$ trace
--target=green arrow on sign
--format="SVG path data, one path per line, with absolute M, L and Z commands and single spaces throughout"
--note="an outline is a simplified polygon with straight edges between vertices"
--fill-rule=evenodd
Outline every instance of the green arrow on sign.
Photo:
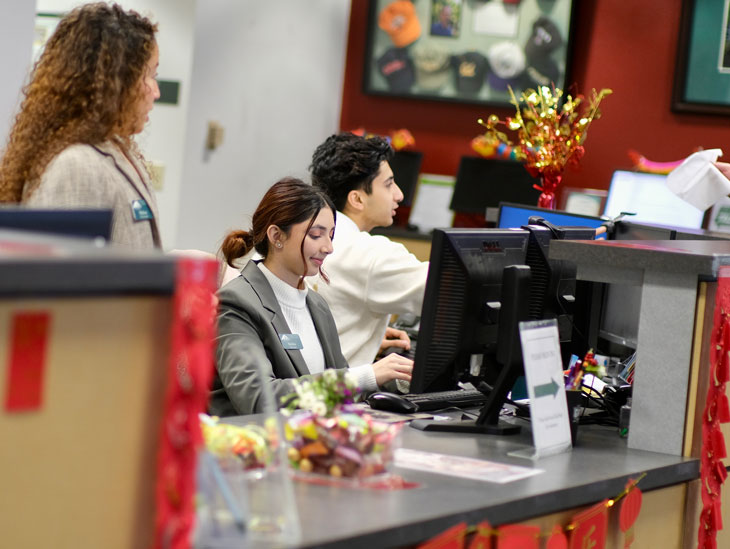
M 536 385 L 534 388 L 536 398 L 550 395 L 555 396 L 557 393 L 559 386 L 555 381 L 551 378 L 550 382 L 546 384 L 540 385 Z

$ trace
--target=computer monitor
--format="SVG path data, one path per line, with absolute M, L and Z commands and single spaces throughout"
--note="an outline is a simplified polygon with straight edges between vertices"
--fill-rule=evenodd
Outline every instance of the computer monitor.
M 464 156 L 460 161 L 451 202 L 450 209 L 455 212 L 480 216 L 484 219 L 487 208 L 498 209 L 500 202 L 507 202 L 523 204 L 536 204 L 541 192 L 533 187 L 538 181 L 529 174 L 522 163 L 503 159 L 490 159 L 478 157 Z
M 394 175 L 394 180 L 404 194 L 404 198 L 400 205 L 403 206 L 412 206 L 413 199 L 416 193 L 421 167 L 423 156 L 423 152 L 402 150 L 395 152 L 389 163 Z
M 528 238 L 528 232 L 521 230 L 456 229 L 435 229 L 433 233 L 430 261 L 415 357 L 415 364 L 410 387 L 410 392 L 419 393 L 455 389 L 469 369 L 472 358 L 496 352 L 503 274 L 505 268 L 512 265 L 524 265 Z
M 633 215 L 625 218 L 615 223 L 610 239 L 615 240 L 671 240 L 675 239 L 677 228 L 669 226 L 635 222 Z
M 57 235 L 94 239 L 100 238 L 109 241 L 111 233 L 113 214 L 112 209 L 33 209 L 21 206 L 1 206 L 0 211 L 0 228 L 5 228 Z
M 431 430 L 508 434 L 519 429 L 499 423 L 500 412 L 515 381 L 523 372 L 518 325 L 521 321 L 557 317 L 562 340 L 569 340 L 572 326 L 570 320 L 574 299 L 575 267 L 566 263 L 548 260 L 549 241 L 558 238 L 591 238 L 594 230 L 587 228 L 564 228 L 532 226 L 522 229 L 438 229 L 434 231 L 430 263 L 410 391 L 414 393 L 455 389 L 459 381 L 469 381 L 488 394 L 478 420 L 471 422 L 413 422 L 413 427 Z
M 528 224 L 531 217 L 539 216 L 556 226 L 590 227 L 596 229 L 605 223 L 604 219 L 600 217 L 571 213 L 559 210 L 554 210 L 519 204 L 501 202 L 499 206 L 499 212 L 497 220 L 497 228 L 506 228 L 521 227 Z
M 666 185 L 666 175 L 617 170 L 613 174 L 603 215 L 613 219 L 623 212 L 631 212 L 636 213 L 630 219 L 635 222 L 656 224 L 677 227 L 697 229 L 702 227 L 704 212 L 696 208 L 675 195 Z

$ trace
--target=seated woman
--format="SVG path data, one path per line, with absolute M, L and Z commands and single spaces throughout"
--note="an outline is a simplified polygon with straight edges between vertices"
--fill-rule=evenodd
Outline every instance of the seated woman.
M 209 406 L 210 413 L 221 416 L 255 413 L 280 404 L 281 397 L 293 392 L 292 378 L 319 375 L 327 368 L 346 368 L 348 364 L 342 354 L 334 320 L 324 299 L 304 286 L 304 278 L 319 273 L 327 280 L 321 266 L 331 251 L 335 226 L 335 209 L 328 197 L 320 190 L 297 179 L 287 178 L 278 182 L 267 191 L 254 214 L 251 231 L 234 231 L 227 235 L 220 249 L 229 265 L 254 248 L 263 259 L 249 261 L 238 278 L 234 279 L 219 291 L 219 305 L 216 370 Z M 370 393 L 392 379 L 410 380 L 413 361 L 393 353 L 378 362 L 353 368 L 361 389 Z M 271 387 L 276 403 L 267 402 L 262 389 L 263 382 Z

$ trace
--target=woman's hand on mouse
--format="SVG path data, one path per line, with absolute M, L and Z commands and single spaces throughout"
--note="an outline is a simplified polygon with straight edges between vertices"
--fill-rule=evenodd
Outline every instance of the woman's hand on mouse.
M 413 360 L 404 357 L 395 353 L 392 353 L 372 364 L 373 370 L 377 384 L 380 388 L 389 381 L 396 379 L 410 381 L 413 368 Z

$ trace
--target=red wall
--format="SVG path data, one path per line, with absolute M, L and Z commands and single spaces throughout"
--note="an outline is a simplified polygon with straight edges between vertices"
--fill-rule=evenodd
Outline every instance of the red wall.
M 587 93 L 592 88 L 610 88 L 615 92 L 601 103 L 602 117 L 590 126 L 586 143 L 586 153 L 577 172 L 566 172 L 563 185 L 575 187 L 606 188 L 615 169 L 632 169 L 627 152 L 631 148 L 656 161 L 673 161 L 684 157 L 698 148 L 726 148 L 725 161 L 730 157 L 730 118 L 718 116 L 674 114 L 670 108 L 682 0 L 643 0 L 639 2 L 608 0 L 575 0 L 576 24 L 573 42 L 572 79 L 580 92 Z M 461 155 L 472 153 L 468 142 L 481 131 L 476 119 L 494 112 L 502 117 L 513 112 L 480 105 L 457 104 L 366 95 L 361 91 L 368 8 L 368 0 L 352 0 L 352 4 L 340 126 L 344 130 L 362 127 L 374 133 L 386 133 L 397 128 L 406 128 L 414 135 L 417 149 L 424 152 L 422 172 L 455 175 Z

